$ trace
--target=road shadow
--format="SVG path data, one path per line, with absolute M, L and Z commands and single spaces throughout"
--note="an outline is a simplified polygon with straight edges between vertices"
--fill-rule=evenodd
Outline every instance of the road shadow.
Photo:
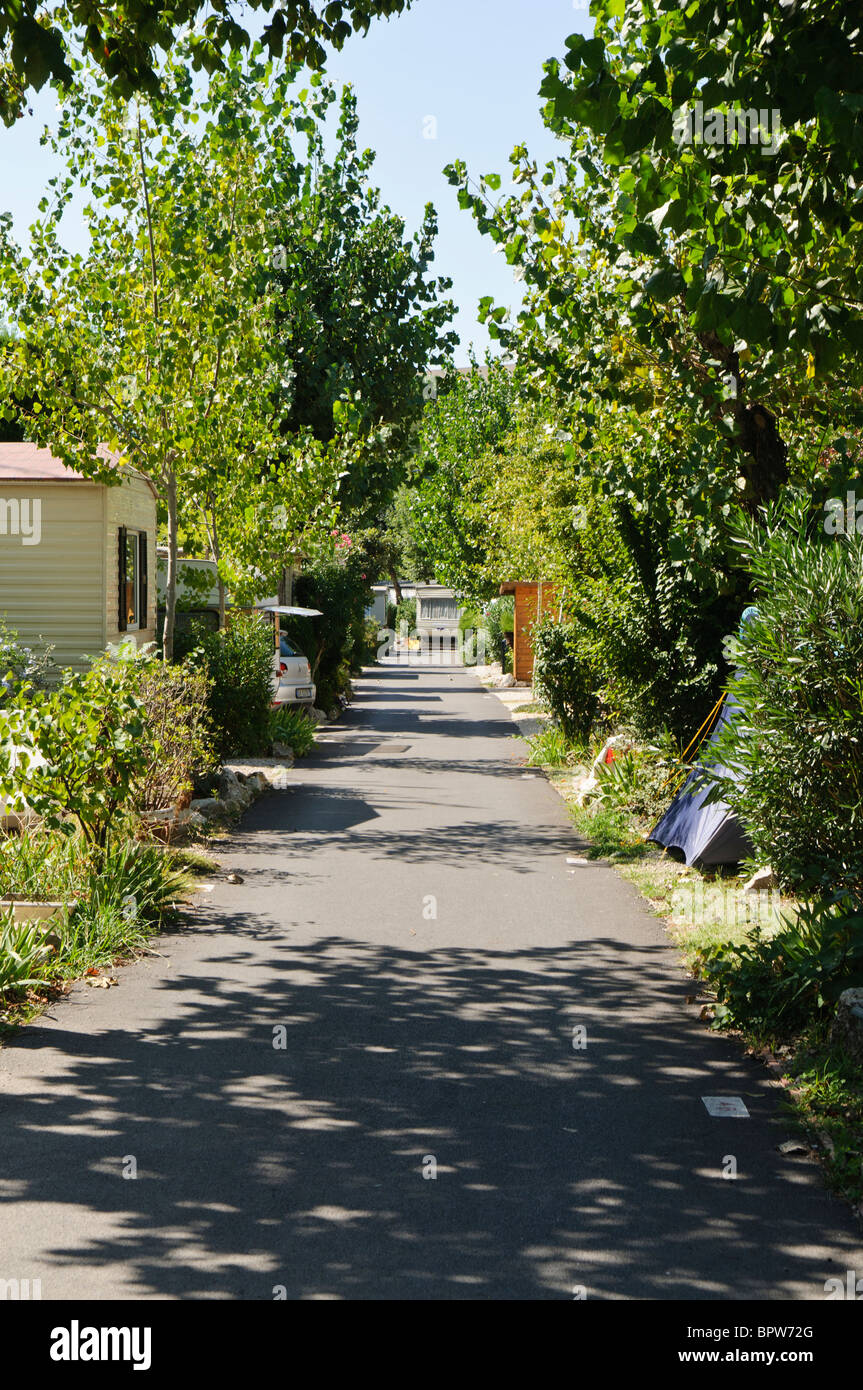
M 92 1037 L 65 1027 L 27 1029 L 18 1047 L 56 1050 L 64 1087 L 6 1096 L 0 1145 L 5 1215 L 15 1203 L 51 1203 L 57 1230 L 43 1272 L 43 1297 L 51 1299 L 51 1265 L 80 1272 L 123 1263 L 148 1297 L 270 1299 L 283 1287 L 288 1298 L 509 1299 L 569 1298 L 580 1285 L 590 1298 L 792 1298 L 802 1282 L 816 1298 L 834 1269 L 813 1254 L 827 1218 L 850 1269 L 859 1251 L 848 1219 L 794 1163 L 763 1144 L 763 1130 L 710 1119 L 699 1098 L 707 1083 L 719 1094 L 747 1086 L 756 1093 L 753 1122 L 773 1113 L 773 1101 L 753 1084 L 753 1066 L 730 1044 L 693 1029 L 663 948 L 637 949 L 600 936 L 551 948 L 402 950 L 334 935 L 296 947 L 284 925 L 217 910 L 213 923 L 232 934 L 232 947 L 201 953 L 194 983 L 166 977 L 159 990 L 183 995 L 178 1013 L 164 1000 L 157 1030 L 144 1034 L 106 1027 Z M 95 1214 L 90 1235 L 67 1235 L 62 1214 L 66 1205 Z M 722 1161 L 730 1145 L 741 1167 L 738 1182 L 722 1181 Z M 137 1180 L 121 1177 L 129 1155 L 138 1162 Z M 574 1047 L 578 1027 L 587 1028 L 584 1046 Z

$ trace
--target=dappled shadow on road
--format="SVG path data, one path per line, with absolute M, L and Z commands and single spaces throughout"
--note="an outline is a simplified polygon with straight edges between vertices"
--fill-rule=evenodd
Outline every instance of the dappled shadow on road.
M 295 865 L 303 866 L 306 860 L 327 860 L 333 849 L 329 836 L 338 832 L 340 851 L 357 851 L 370 860 L 395 858 L 403 862 L 432 866 L 473 867 L 503 862 L 514 873 L 534 873 L 542 856 L 581 853 L 585 845 L 572 828 L 551 820 L 546 824 L 526 823 L 518 818 L 515 807 L 511 818 L 495 817 L 489 812 L 479 815 L 470 803 L 460 808 L 456 797 L 428 802 L 428 813 L 416 820 L 417 808 L 423 814 L 425 804 L 415 783 L 417 769 L 405 764 L 405 786 L 390 783 L 374 786 L 374 808 L 358 795 L 355 783 L 347 787 L 297 783 L 292 791 L 271 794 L 254 805 L 243 819 L 243 836 L 225 842 L 225 852 L 238 851 L 252 871 L 259 862 L 265 874 L 282 865 L 287 876 Z M 414 813 L 412 822 L 399 812 Z M 285 831 L 292 837 L 286 847 Z
M 571 1298 L 574 1285 L 599 1298 L 745 1298 L 789 1296 L 794 1281 L 804 1281 L 817 1298 L 829 1273 L 806 1248 L 818 1236 L 826 1198 L 777 1153 L 746 1155 L 747 1130 L 732 1131 L 743 1180 L 723 1183 L 720 1168 L 730 1140 L 699 1104 L 706 1084 L 725 1094 L 748 1076 L 733 1047 L 692 1029 L 664 949 L 626 947 L 602 938 L 541 949 L 409 951 L 332 936 L 297 947 L 273 929 L 262 944 L 242 918 L 217 913 L 218 924 L 234 934 L 232 946 L 202 950 L 195 981 L 165 979 L 160 989 L 184 994 L 178 1017 L 161 1017 L 157 1032 L 28 1030 L 19 1046 L 60 1050 L 56 1067 L 75 1094 L 52 1091 L 50 1075 L 39 1092 L 6 1097 L 0 1147 L 5 1202 L 50 1202 L 58 1217 L 49 1263 L 82 1271 L 123 1263 L 148 1296 L 270 1299 L 278 1285 L 292 1298 Z M 63 1205 L 112 1215 L 111 1235 L 73 1236 L 64 1232 Z M 121 1178 L 124 1155 L 137 1156 L 138 1180 Z M 642 1047 L 645 1021 L 660 1018 L 651 1047 Z M 587 1047 L 573 1048 L 574 1027 L 587 1027 Z M 43 1277 L 43 1296 L 51 1298 L 50 1266 Z

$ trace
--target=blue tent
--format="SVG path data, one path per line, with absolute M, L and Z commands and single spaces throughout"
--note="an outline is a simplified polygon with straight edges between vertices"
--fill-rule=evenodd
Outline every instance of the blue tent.
M 755 853 L 742 825 L 725 802 L 715 801 L 705 805 L 705 800 L 714 781 L 708 773 L 712 765 L 727 774 L 730 770 L 710 758 L 709 750 L 716 740 L 720 731 L 734 717 L 739 705 L 732 695 L 727 694 L 701 760 L 701 765 L 691 771 L 679 792 L 647 839 L 666 847 L 682 850 L 687 866 L 698 862 L 705 866 L 738 862 Z

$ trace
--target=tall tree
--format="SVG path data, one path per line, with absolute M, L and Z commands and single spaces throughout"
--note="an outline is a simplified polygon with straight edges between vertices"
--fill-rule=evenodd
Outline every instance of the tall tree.
M 260 60 L 232 60 L 198 107 L 192 101 L 191 76 L 180 51 L 164 72 L 159 98 L 129 107 L 87 80 L 70 88 L 52 144 L 66 161 L 66 174 L 54 180 L 32 231 L 29 257 L 13 245 L 7 218 L 2 227 L 0 290 L 17 337 L 0 357 L 0 388 L 20 401 L 34 401 L 28 420 L 29 433 L 86 475 L 117 480 L 104 448 L 152 478 L 164 509 L 169 549 L 164 637 L 165 657 L 172 656 L 178 528 L 182 513 L 209 503 L 216 483 L 229 479 L 231 495 L 242 516 L 264 477 L 281 477 L 280 501 L 291 501 L 297 464 L 280 445 L 274 408 L 280 372 L 273 350 L 273 299 L 268 275 L 271 192 L 262 151 L 274 132 L 315 117 L 290 90 L 291 73 Z M 74 189 L 82 185 L 91 196 L 86 211 L 91 241 L 86 255 L 68 255 L 60 242 L 60 221 Z
M 309 127 L 309 156 L 299 168 L 290 147 L 279 141 L 272 145 L 272 181 L 279 200 L 272 232 L 277 241 L 276 300 L 280 356 L 290 386 L 281 394 L 282 429 L 287 437 L 307 429 L 325 446 L 342 434 L 359 444 L 341 480 L 338 500 L 357 528 L 366 527 L 381 515 L 402 477 L 413 434 L 422 411 L 427 368 L 447 358 L 459 340 L 447 327 L 453 316 L 453 303 L 444 297 L 453 282 L 429 275 L 437 229 L 435 210 L 428 204 L 420 230 L 406 238 L 404 221 L 381 202 L 381 194 L 371 181 L 374 153 L 357 149 L 357 105 L 351 88 L 343 89 L 333 156 L 327 156 L 320 126 Z M 318 88 L 321 108 L 337 100 L 334 89 L 323 84 Z

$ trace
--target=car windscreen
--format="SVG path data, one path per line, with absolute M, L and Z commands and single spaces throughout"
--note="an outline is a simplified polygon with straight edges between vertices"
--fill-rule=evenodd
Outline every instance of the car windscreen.
M 284 657 L 301 657 L 302 653 L 295 648 L 284 636 L 280 636 L 280 655 Z

